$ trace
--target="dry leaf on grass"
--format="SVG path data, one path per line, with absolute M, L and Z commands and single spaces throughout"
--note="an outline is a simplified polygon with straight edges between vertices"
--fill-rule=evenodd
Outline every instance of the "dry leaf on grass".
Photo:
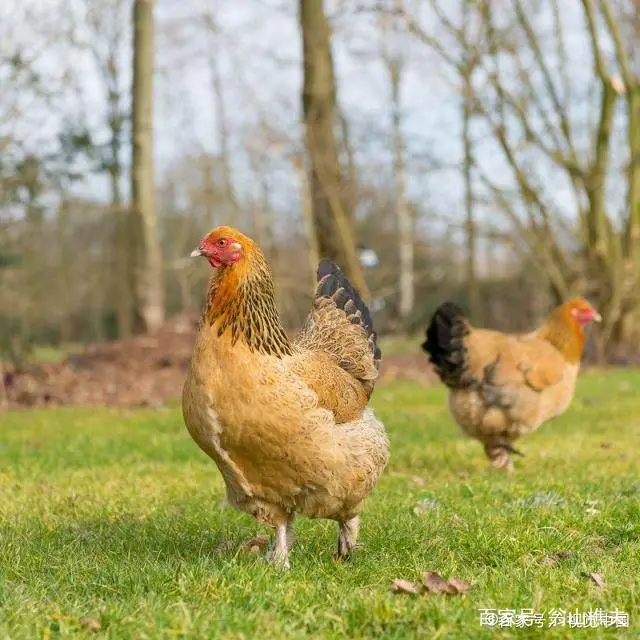
M 465 581 L 460 579 L 456 577 L 451 577 L 448 582 L 450 586 L 456 590 L 456 594 L 464 595 L 471 587 L 471 582 Z
M 463 595 L 471 588 L 471 583 L 460 579 L 456 577 L 452 577 L 447 581 L 437 573 L 428 571 L 423 574 L 422 585 L 418 585 L 410 581 L 398 578 L 394 580 L 391 586 L 391 592 L 398 594 L 409 594 L 414 595 L 430 593 L 436 594 L 459 595 Z
M 258 553 L 265 547 L 269 544 L 270 540 L 269 536 L 263 535 L 258 535 L 253 537 L 247 541 L 242 544 L 242 549 L 250 553 Z
M 604 580 L 601 574 L 597 573 L 590 572 L 586 572 L 582 574 L 588 578 L 592 580 L 599 588 L 604 588 L 605 584 Z
M 85 628 L 93 632 L 97 632 L 101 630 L 101 625 L 99 621 L 94 618 L 88 617 L 83 617 L 79 619 L 79 623 L 80 627 Z
M 451 594 L 455 593 L 455 589 L 436 572 L 424 572 L 423 577 L 423 584 L 429 592 L 434 594 L 445 593 Z
M 544 556 L 540 559 L 540 563 L 544 565 L 553 565 L 557 564 L 561 560 L 566 559 L 572 555 L 572 551 L 568 550 L 564 550 L 552 553 L 548 555 Z
M 464 581 L 456 577 L 452 577 L 447 581 L 436 572 L 424 572 L 423 577 L 423 583 L 426 590 L 431 593 L 438 594 L 443 593 L 449 595 L 464 595 L 471 586 L 470 582 Z
M 396 578 L 393 582 L 391 586 L 391 592 L 398 594 L 402 594 L 419 595 L 418 586 L 414 583 L 404 579 Z

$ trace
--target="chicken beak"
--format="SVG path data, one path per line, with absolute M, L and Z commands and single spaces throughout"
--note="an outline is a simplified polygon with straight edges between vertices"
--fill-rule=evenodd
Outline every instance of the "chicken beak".
M 204 255 L 204 252 L 199 248 L 194 250 L 190 253 L 190 257 L 198 257 Z
M 602 321 L 602 317 L 597 311 L 593 317 L 593 321 L 597 323 L 601 323 Z

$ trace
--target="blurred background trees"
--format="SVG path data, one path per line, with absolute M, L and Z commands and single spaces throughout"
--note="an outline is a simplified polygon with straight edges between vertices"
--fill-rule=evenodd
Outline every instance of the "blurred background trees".
M 438 303 L 450 297 L 468 309 L 475 321 L 511 331 L 531 327 L 557 300 L 577 293 L 591 298 L 606 319 L 597 343 L 600 357 L 637 343 L 637 294 L 640 275 L 640 12 L 635 0 L 413 0 L 299 0 L 298 5 L 277 0 L 184 0 L 78 0 L 41 2 L 6 0 L 0 9 L 0 331 L 3 352 L 18 360 L 29 344 L 85 342 L 156 330 L 167 316 L 199 313 L 208 267 L 186 258 L 201 236 L 215 224 L 231 223 L 257 238 L 274 267 L 286 325 L 297 326 L 307 311 L 315 261 L 324 254 L 336 258 L 370 302 L 381 331 L 419 332 Z

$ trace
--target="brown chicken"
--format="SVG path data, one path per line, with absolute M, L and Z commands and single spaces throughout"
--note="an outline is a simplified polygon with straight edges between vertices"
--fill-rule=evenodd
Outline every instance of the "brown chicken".
M 438 308 L 426 332 L 426 340 L 422 345 L 441 380 L 449 389 L 449 406 L 457 423 L 470 435 L 483 443 L 486 454 L 494 467 L 512 470 L 511 453 L 522 455 L 511 443 L 520 436 L 533 432 L 543 423 L 563 413 L 572 399 L 585 341 L 583 327 L 593 321 L 600 321 L 601 317 L 588 302 L 582 299 L 573 299 L 555 309 L 535 332 L 523 335 L 508 335 L 495 331 L 474 328 L 455 304 L 448 302 Z
M 338 557 L 347 559 L 355 545 L 359 527 L 359 511 L 387 463 L 390 449 L 384 427 L 367 405 L 377 379 L 380 355 L 368 310 L 340 269 L 327 259 L 318 266 L 318 283 L 311 312 L 297 339 L 289 340 L 280 322 L 276 306 L 273 279 L 264 255 L 252 240 L 231 227 L 218 227 L 205 236 L 192 256 L 205 256 L 215 271 L 209 283 L 208 296 L 182 398 L 184 422 L 195 442 L 217 463 L 226 484 L 227 502 L 277 530 L 269 560 L 287 568 L 294 513 L 338 521 Z

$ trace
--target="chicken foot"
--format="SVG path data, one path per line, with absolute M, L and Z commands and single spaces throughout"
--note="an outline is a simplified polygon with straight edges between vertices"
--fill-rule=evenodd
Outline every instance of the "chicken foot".
M 359 531 L 360 520 L 358 515 L 349 520 L 337 522 L 339 531 L 338 538 L 338 550 L 335 558 L 345 560 L 350 559 L 351 553 L 357 546 L 357 538 Z

